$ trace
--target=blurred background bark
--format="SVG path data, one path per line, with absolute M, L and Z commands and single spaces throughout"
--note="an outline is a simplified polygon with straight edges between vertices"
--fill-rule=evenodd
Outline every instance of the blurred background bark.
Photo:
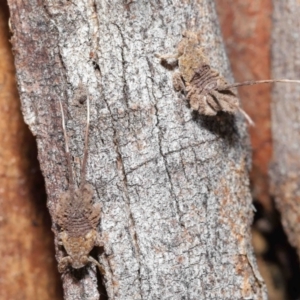
M 216 0 L 217 9 L 219 16 L 221 28 L 227 52 L 235 79 L 238 82 L 249 80 L 257 80 L 271 78 L 270 64 L 271 60 L 270 55 L 270 48 L 271 22 L 272 5 L 271 0 L 256 0 L 252 1 L 238 0 Z M 255 127 L 249 127 L 253 154 L 252 157 L 252 168 L 251 177 L 253 198 L 261 203 L 266 210 L 272 210 L 272 203 L 269 193 L 268 167 L 272 153 L 271 122 L 270 117 L 271 85 L 256 85 L 249 87 L 240 88 L 239 93 L 243 107 L 255 123 Z
M 275 126 L 287 128 L 284 136 L 280 130 L 271 132 L 271 93 L 274 87 L 270 85 L 258 85 L 238 89 L 243 108 L 255 122 L 255 127 L 249 127 L 253 152 L 252 159 L 252 171 L 250 175 L 253 199 L 257 210 L 252 230 L 253 242 L 260 271 L 268 287 L 269 300 L 298 299 L 299 295 L 299 261 L 295 250 L 289 243 L 281 224 L 281 218 L 274 205 L 274 200 L 270 188 L 269 168 L 272 159 L 274 134 L 284 138 L 293 127 L 282 119 Z M 291 45 L 297 45 L 296 40 L 300 38 L 294 33 L 294 41 L 283 49 L 280 45 L 286 33 L 293 34 L 291 29 L 298 30 L 294 19 L 298 18 L 296 7 L 300 6 L 293 0 L 287 2 L 267 0 L 216 0 L 216 4 L 224 40 L 234 76 L 237 82 L 248 80 L 257 80 L 271 78 L 288 78 L 299 79 L 295 73 L 274 72 L 274 67 L 271 71 L 271 59 L 274 66 L 284 66 L 291 55 L 289 48 L 294 49 L 295 55 L 299 48 Z M 281 26 L 273 35 L 274 44 L 271 44 L 273 2 L 281 6 L 276 15 L 281 21 Z M 278 84 L 275 89 L 282 91 L 281 96 L 290 89 L 290 85 Z M 282 106 L 279 110 L 286 116 L 286 111 L 282 110 L 286 101 L 280 101 Z M 282 151 L 278 151 L 277 160 L 281 157 Z M 283 203 L 282 209 L 283 213 L 287 208 Z M 292 2 L 295 8 L 289 7 Z M 294 92 L 297 86 L 291 87 Z M 282 11 L 289 15 L 283 16 Z M 287 219 L 290 217 L 285 213 Z M 273 54 L 271 58 L 271 50 Z

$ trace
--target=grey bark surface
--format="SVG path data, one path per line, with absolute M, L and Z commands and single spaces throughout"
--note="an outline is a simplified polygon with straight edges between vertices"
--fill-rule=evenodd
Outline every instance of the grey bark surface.
M 282 222 L 289 239 L 290 243 L 296 247 L 300 258 L 300 184 L 299 184 L 300 172 L 300 85 L 275 85 L 273 89 L 272 106 L 273 159 L 271 170 L 272 188 L 277 206 L 281 214 Z M 300 37 L 299 33 L 300 19 L 299 21 L 300 8 L 299 1 L 293 0 L 284 1 L 274 0 L 272 43 L 272 76 L 275 78 L 280 77 L 300 79 Z
M 203 36 L 203 47 L 211 61 L 211 65 L 230 81 L 231 77 L 217 22 L 213 1 L 109 1 L 47 1 L 43 4 L 34 0 L 9 1 L 13 34 L 12 42 L 15 52 L 15 61 L 24 117 L 30 128 L 37 138 L 41 167 L 45 178 L 48 195 L 48 205 L 51 213 L 60 193 L 69 187 L 59 104 L 59 98 L 65 107 L 71 154 L 75 157 L 82 157 L 86 107 L 78 102 L 83 89 L 89 95 L 91 104 L 90 136 L 87 181 L 95 187 L 95 201 L 103 205 L 99 229 L 105 241 L 104 251 L 98 257 L 106 272 L 104 283 L 110 299 L 266 299 L 266 290 L 257 269 L 250 241 L 250 227 L 253 215 L 248 176 L 249 162 L 249 142 L 243 117 L 223 114 L 216 118 L 203 117 L 192 114 L 185 100 L 176 93 L 172 86 L 172 73 L 161 65 L 155 54 L 174 52 L 184 30 L 201 31 Z M 94 267 L 88 266 L 82 278 L 77 280 L 70 272 L 63 276 L 65 299 L 98 299 L 97 280 Z M 73 165 L 78 175 L 79 161 L 75 159 Z M 57 257 L 63 253 L 57 247 Z

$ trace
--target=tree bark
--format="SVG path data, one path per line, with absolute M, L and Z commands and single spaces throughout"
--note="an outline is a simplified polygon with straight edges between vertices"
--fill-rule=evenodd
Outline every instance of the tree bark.
M 0 268 L 0 299 L 13 299 L 17 300 L 26 299 L 61 300 L 62 296 L 61 280 L 58 275 L 54 253 L 53 236 L 50 217 L 46 204 L 46 195 L 43 178 L 41 174 L 36 156 L 36 142 L 24 121 L 21 113 L 20 102 L 15 79 L 15 71 L 9 38 L 8 19 L 9 15 L 7 3 L 1 0 L 0 5 L 0 177 L 0 255 L 1 259 Z
M 170 71 L 161 66 L 155 53 L 173 53 L 184 29 L 202 32 L 203 47 L 211 62 L 212 67 L 219 70 L 228 80 L 232 80 L 220 35 L 213 3 L 208 0 L 192 1 L 188 4 L 181 1 L 90 1 L 64 2 L 48 1 L 43 5 L 34 0 L 10 1 L 11 23 L 14 31 L 13 44 L 24 117 L 38 141 L 39 156 L 48 194 L 48 205 L 53 218 L 53 208 L 61 192 L 67 189 L 67 171 L 59 105 L 59 98 L 68 112 L 67 124 L 72 156 L 77 157 L 83 154 L 83 134 L 85 123 L 85 106 L 81 105 L 79 100 L 83 89 L 89 95 L 91 106 L 90 137 L 87 181 L 96 189 L 96 201 L 102 204 L 101 222 L 99 228 L 105 242 L 104 251 L 98 256 L 105 270 L 104 283 L 110 299 L 266 299 L 265 287 L 257 270 L 250 243 L 250 226 L 253 216 L 248 177 L 249 163 L 248 138 L 244 121 L 240 115 L 211 118 L 193 115 L 185 102 L 173 89 Z M 78 279 L 71 271 L 63 276 L 65 299 L 98 299 L 97 279 L 93 268 L 88 267 Z M 73 165 L 78 174 L 79 164 L 75 159 Z M 57 256 L 61 253 L 56 244 Z
M 300 85 L 276 85 L 273 90 L 272 111 L 272 127 L 274 148 L 273 153 L 273 161 L 271 170 L 272 186 L 272 191 L 274 195 L 277 206 L 281 214 L 282 222 L 291 244 L 296 247 L 300 256 L 300 193 L 299 183 L 300 167 L 300 142 L 299 117 L 300 103 L 299 99 Z M 272 54 L 273 58 L 272 67 L 273 78 L 283 77 L 288 78 L 300 78 L 299 54 L 300 44 L 298 29 L 300 25 L 299 15 L 300 11 L 299 2 L 295 0 L 283 1 L 274 1 L 272 44 Z

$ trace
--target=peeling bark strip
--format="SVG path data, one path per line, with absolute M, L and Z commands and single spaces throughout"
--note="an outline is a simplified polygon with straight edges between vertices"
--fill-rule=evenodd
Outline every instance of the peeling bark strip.
M 287 86 L 274 87 L 272 101 L 272 128 L 274 149 L 273 156 L 273 165 L 271 170 L 272 184 L 272 192 L 274 193 L 277 206 L 281 213 L 282 222 L 291 244 L 296 247 L 300 258 L 300 225 L 299 221 L 300 215 L 300 186 L 299 182 L 300 174 L 300 135 L 299 126 L 300 122 L 299 118 L 300 104 L 299 98 L 300 92 L 300 86 Z M 293 0 L 286 1 L 274 0 L 272 44 L 272 51 L 273 61 L 272 70 L 273 76 L 293 76 L 293 78 L 300 78 L 299 51 L 300 47 L 299 30 L 300 22 L 299 18 L 300 8 L 299 1 Z
M 95 1 L 57 2 L 48 0 L 43 6 L 34 0 L 10 1 L 11 21 L 14 32 L 13 43 L 24 116 L 31 129 L 37 136 L 41 165 L 45 177 L 49 199 L 48 204 L 51 212 L 59 197 L 59 192 L 67 188 L 67 163 L 64 156 L 64 145 L 60 122 L 59 99 L 68 107 L 67 128 L 71 143 L 69 152 L 76 157 L 82 155 L 84 146 L 82 134 L 85 123 L 85 110 L 78 103 L 80 83 L 87 87 L 91 109 L 89 153 L 87 181 L 94 186 L 97 196 L 95 201 L 101 203 L 102 208 L 100 225 L 104 240 L 104 253 L 99 256 L 106 273 L 105 284 L 110 299 L 266 299 L 266 292 L 256 267 L 250 244 L 249 228 L 252 220 L 252 209 L 248 178 L 249 153 L 247 149 L 248 139 L 242 118 L 220 114 L 217 120 L 202 116 L 192 116 L 184 100 L 179 99 L 171 85 L 170 77 L 153 54 L 172 52 L 180 39 L 182 31 L 186 29 L 202 33 L 203 47 L 213 67 L 219 70 L 227 80 L 231 79 L 219 31 L 212 0 L 192 1 L 189 5 L 175 0 L 172 5 L 167 1 L 153 2 Z M 65 299 L 98 299 L 97 283 L 94 271 L 89 266 L 79 279 L 70 272 L 63 277 Z M 75 159 L 73 166 L 78 171 L 80 163 Z

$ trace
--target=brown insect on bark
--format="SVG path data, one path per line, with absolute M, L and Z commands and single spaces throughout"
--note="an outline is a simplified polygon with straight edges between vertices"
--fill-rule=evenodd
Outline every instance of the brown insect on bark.
M 101 209 L 100 204 L 93 204 L 93 188 L 90 184 L 86 182 L 86 170 L 88 154 L 88 141 L 90 117 L 89 99 L 88 96 L 86 101 L 87 109 L 87 117 L 84 144 L 84 149 L 83 160 L 81 168 L 80 185 L 77 187 L 74 180 L 69 149 L 67 131 L 66 133 L 64 111 L 60 100 L 60 105 L 62 120 L 62 125 L 65 142 L 65 148 L 69 177 L 69 187 L 67 191 L 62 193 L 59 197 L 59 201 L 55 208 L 54 216 L 55 222 L 60 226 L 60 231 L 58 235 L 59 243 L 66 251 L 67 255 L 59 260 L 58 267 L 60 273 L 66 272 L 69 266 L 75 269 L 85 267 L 89 262 L 97 265 L 101 273 L 105 273 L 99 262 L 89 255 L 93 248 L 103 246 L 103 243 L 99 233 L 97 231 L 97 227 L 99 223 Z
M 178 65 L 178 70 L 173 75 L 173 85 L 176 91 L 184 92 L 192 110 L 196 111 L 200 114 L 211 116 L 215 116 L 220 110 L 229 113 L 233 113 L 240 111 L 251 125 L 254 125 L 253 121 L 241 108 L 237 97 L 237 93 L 232 89 L 236 87 L 256 84 L 282 82 L 289 83 L 300 83 L 300 80 L 277 79 L 271 80 L 247 81 L 239 83 L 228 84 L 222 76 L 216 70 L 212 70 L 207 60 L 200 45 L 200 38 L 198 34 L 186 31 L 178 45 L 176 54 L 156 55 L 161 61 L 163 65 Z M 168 62 L 173 59 L 173 62 Z

